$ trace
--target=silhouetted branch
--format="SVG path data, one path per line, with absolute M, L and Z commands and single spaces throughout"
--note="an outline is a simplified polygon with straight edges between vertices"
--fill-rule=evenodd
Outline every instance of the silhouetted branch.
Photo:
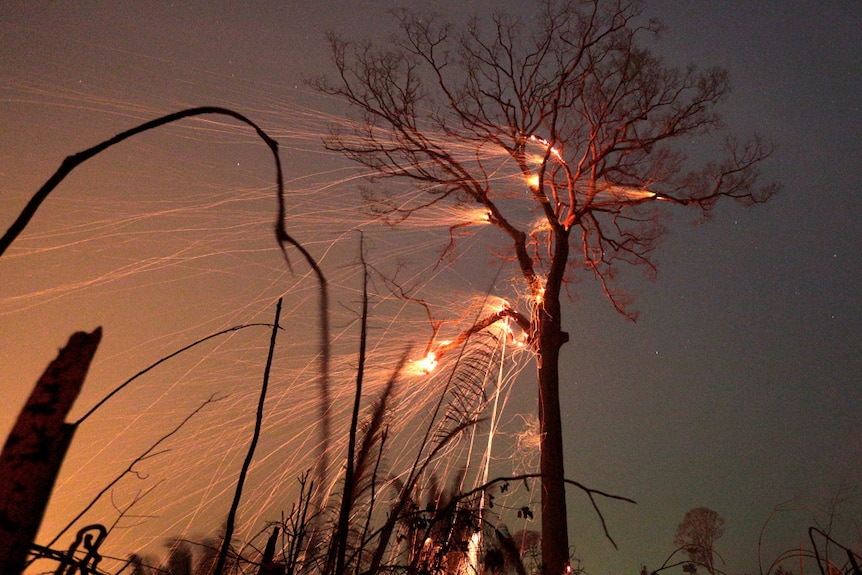
M 662 571 L 682 565 L 693 565 L 703 567 L 710 571 L 720 575 L 727 575 L 723 571 L 699 561 L 686 560 L 670 563 L 671 559 L 679 553 L 682 552 L 687 552 L 687 547 L 679 547 L 672 552 L 658 569 L 650 571 L 650 575 L 656 575 Z
M 190 349 L 207 341 L 225 334 L 252 327 L 268 327 L 272 328 L 273 324 L 261 323 L 250 323 L 231 327 L 209 335 L 183 347 L 172 353 L 160 359 L 137 373 L 118 386 L 98 402 L 74 423 L 73 426 L 78 426 L 111 398 L 137 379 L 163 363 Z
M 233 534 L 235 520 L 248 470 L 250 466 L 261 431 L 264 405 L 266 397 L 279 324 L 283 298 L 279 298 L 276 307 L 275 318 L 273 323 L 270 344 L 256 414 L 255 425 L 250 445 L 239 475 L 233 501 L 227 517 L 224 537 L 216 565 L 213 571 L 214 575 L 222 575 L 227 554 Z
M 60 537 L 64 534 L 85 514 L 96 504 L 99 499 L 124 477 L 133 472 L 134 466 L 142 461 L 152 458 L 167 452 L 168 450 L 154 452 L 155 448 L 181 430 L 183 426 L 209 404 L 220 400 L 211 396 L 187 416 L 172 430 L 160 438 L 146 450 L 129 464 L 126 469 L 117 476 L 102 489 L 97 494 L 85 508 L 72 519 L 45 547 L 50 547 L 58 541 Z
M 354 396 L 348 439 L 348 445 L 344 478 L 344 486 L 336 530 L 331 545 L 324 574 L 329 575 L 332 571 L 334 557 L 334 575 L 344 575 L 350 515 L 356 496 L 355 456 L 357 433 L 367 347 L 368 291 L 368 271 L 364 254 L 364 241 L 360 235 L 360 261 L 363 267 L 362 302 L 359 353 Z M 376 432 L 371 428 L 369 435 Z
M 862 575 L 857 559 L 862 560 L 862 556 L 855 553 L 849 548 L 839 543 L 827 533 L 820 529 L 812 526 L 808 531 L 809 536 L 818 567 L 822 575 L 826 575 L 833 572 L 830 568 L 824 568 L 825 559 L 821 555 L 814 538 L 815 533 L 823 537 L 829 543 L 831 543 L 846 552 L 850 566 L 855 575 Z
M 0 257 L 28 224 L 48 195 L 78 166 L 107 149 L 135 135 L 190 117 L 212 114 L 229 116 L 252 127 L 271 150 L 277 170 L 277 187 L 280 206 L 283 202 L 283 179 L 281 162 L 278 153 L 278 144 L 255 123 L 244 115 L 226 108 L 210 106 L 205 106 L 178 111 L 144 123 L 121 133 L 92 147 L 65 158 L 58 169 L 32 197 L 0 240 Z
M 606 491 L 591 488 L 577 481 L 565 478 L 564 483 L 578 488 L 585 492 L 589 498 L 591 503 L 601 522 L 606 538 L 617 548 L 616 543 L 609 533 L 605 519 L 596 501 L 595 496 L 600 496 L 606 498 L 637 504 L 637 502 L 630 498 L 605 492 Z M 518 481 L 533 478 L 541 478 L 543 474 L 522 474 L 508 477 L 499 477 L 491 480 L 484 484 L 464 493 L 460 498 L 464 498 L 477 492 L 486 490 L 493 485 L 500 483 L 505 483 L 513 481 Z

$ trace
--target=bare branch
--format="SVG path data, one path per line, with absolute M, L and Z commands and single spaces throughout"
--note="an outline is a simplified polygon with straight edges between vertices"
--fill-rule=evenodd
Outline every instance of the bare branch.
M 176 427 L 166 434 L 161 437 L 146 450 L 132 461 L 125 469 L 97 493 L 88 505 L 74 517 L 70 520 L 68 524 L 56 534 L 54 538 L 45 546 L 50 548 L 53 545 L 82 517 L 100 500 L 102 496 L 106 493 L 124 477 L 127 475 L 135 473 L 134 468 L 138 463 L 159 456 L 168 450 L 155 451 L 158 446 L 180 431 L 185 424 L 201 411 L 204 407 L 221 399 L 213 396 L 205 401 L 182 420 Z

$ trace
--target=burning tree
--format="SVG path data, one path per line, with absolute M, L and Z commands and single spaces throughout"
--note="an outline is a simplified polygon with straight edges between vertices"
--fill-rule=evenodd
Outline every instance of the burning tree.
M 506 250 L 502 256 L 513 263 L 530 307 L 529 313 L 509 307 L 479 322 L 469 333 L 508 317 L 522 328 L 537 358 L 542 492 L 542 560 L 545 573 L 560 574 L 568 568 L 568 541 L 559 390 L 559 354 L 569 335 L 561 328 L 563 292 L 579 269 L 592 273 L 616 310 L 634 320 L 615 278 L 620 264 L 635 264 L 654 270 L 653 253 L 663 229 L 658 220 L 660 207 L 687 206 L 707 212 L 725 196 L 748 205 L 768 200 L 778 186 L 758 186 L 758 166 L 772 151 L 756 137 L 744 142 L 726 138 L 721 159 L 693 169 L 678 145 L 720 129 L 716 107 L 729 91 L 728 74 L 722 69 L 677 68 L 664 63 L 643 42 L 660 31 L 657 22 L 643 20 L 639 2 L 626 0 L 586 1 L 544 0 L 528 23 L 500 14 L 455 26 L 438 18 L 397 11 L 398 35 L 384 46 L 330 36 L 330 48 L 337 75 L 312 82 L 321 92 L 343 99 L 359 114 L 351 128 L 334 130 L 326 145 L 370 169 L 375 180 L 400 179 L 416 186 L 415 202 L 405 204 L 382 189 L 365 193 L 379 215 L 397 223 L 419 211 L 446 202 L 479 208 L 482 218 L 497 228 Z

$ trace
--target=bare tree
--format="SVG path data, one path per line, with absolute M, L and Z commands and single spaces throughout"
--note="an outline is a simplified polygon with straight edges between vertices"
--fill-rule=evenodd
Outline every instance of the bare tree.
M 717 512 L 705 507 L 698 507 L 688 511 L 683 520 L 679 525 L 674 540 L 674 545 L 688 554 L 689 559 L 695 566 L 704 566 L 711 575 L 715 575 L 715 542 L 724 535 L 724 520 Z
M 358 114 L 352 129 L 334 129 L 326 145 L 372 170 L 375 180 L 400 179 L 416 186 L 418 200 L 408 204 L 384 192 L 365 192 L 380 216 L 396 222 L 441 202 L 480 208 L 485 220 L 500 230 L 504 256 L 512 262 L 527 294 L 529 313 L 510 308 L 479 321 L 478 328 L 505 318 L 515 320 L 527 335 L 537 357 L 542 491 L 542 556 L 544 572 L 556 575 L 568 570 L 568 542 L 558 370 L 561 346 L 570 338 L 562 329 L 561 294 L 579 269 L 594 275 L 617 310 L 634 320 L 615 278 L 620 263 L 637 264 L 654 271 L 653 251 L 663 230 L 658 221 L 660 206 L 690 206 L 708 212 L 721 197 L 749 204 L 765 201 L 778 189 L 775 185 L 757 187 L 757 167 L 772 151 L 756 137 L 744 143 L 726 139 L 723 158 L 693 170 L 676 145 L 720 128 L 716 107 L 729 90 L 727 73 L 720 69 L 678 69 L 662 62 L 642 42 L 659 31 L 658 23 L 642 19 L 640 3 L 631 0 L 585 1 L 545 0 L 527 23 L 502 14 L 470 21 L 459 27 L 437 18 L 396 11 L 398 34 L 383 46 L 329 37 L 337 76 L 312 81 L 317 90 L 344 99 Z

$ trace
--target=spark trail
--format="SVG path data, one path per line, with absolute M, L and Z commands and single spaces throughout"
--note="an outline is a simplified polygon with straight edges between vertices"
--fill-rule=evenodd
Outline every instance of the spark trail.
M 192 341 L 234 325 L 269 320 L 275 300 L 284 296 L 284 335 L 278 341 L 261 437 L 239 512 L 236 537 L 247 543 L 295 501 L 298 476 L 316 464 L 308 455 L 319 452 L 318 395 L 315 386 L 317 285 L 309 273 L 288 271 L 271 234 L 275 206 L 269 166 L 253 137 L 231 122 L 210 118 L 188 121 L 100 155 L 65 181 L 0 261 L 2 342 L 3 363 L 4 380 L 28 383 L 61 334 L 100 323 L 105 329 L 105 341 L 78 406 L 82 413 L 128 376 Z M 404 371 L 390 416 L 393 440 L 386 461 L 393 478 L 404 472 L 419 447 L 429 408 L 445 392 L 494 423 L 495 451 L 487 455 L 488 426 L 476 428 L 472 442 L 455 442 L 427 471 L 449 478 L 462 468 L 472 469 L 472 487 L 486 473 L 483 460 L 502 474 L 511 473 L 512 444 L 505 438 L 519 432 L 518 420 L 505 410 L 519 401 L 515 383 L 531 354 L 507 343 L 514 336 L 502 321 L 421 369 L 424 350 L 456 340 L 479 317 L 499 312 L 500 298 L 530 306 L 503 281 L 492 287 L 473 270 L 487 265 L 488 213 L 438 205 L 410 216 L 394 231 L 367 214 L 357 190 L 365 176 L 325 151 L 320 143 L 337 116 L 266 100 L 255 108 L 229 102 L 260 123 L 280 144 L 287 169 L 287 230 L 317 258 L 332 286 L 332 477 L 338 476 L 353 391 L 362 269 L 357 260 L 358 229 L 366 235 L 372 274 L 365 408 L 378 393 L 407 345 L 415 368 Z M 140 551 L 155 552 L 167 537 L 201 538 L 217 531 L 224 518 L 249 437 L 268 343 L 265 333 L 236 332 L 211 341 L 177 357 L 130 385 L 82 424 L 56 489 L 40 539 L 47 542 L 102 488 L 213 393 L 221 398 L 165 443 L 162 450 L 141 461 L 79 520 L 114 525 L 102 551 L 117 557 Z M 78 111 L 89 129 L 59 138 L 55 155 L 61 157 L 163 112 L 164 107 L 61 90 L 36 83 L 3 86 L 3 97 L 52 116 Z M 15 172 L 31 151 L 20 148 L 4 170 L 0 213 L 13 214 L 50 171 L 45 160 L 19 177 Z M 449 381 L 458 357 L 482 357 L 500 388 L 498 413 L 488 414 L 491 389 L 471 395 Z M 499 179 L 520 177 L 500 154 L 479 155 L 465 147 L 465 161 L 479 161 Z M 401 207 L 420 204 L 422 189 L 392 189 L 388 199 Z M 428 303 L 440 319 L 438 326 L 404 293 Z M 512 494 L 514 509 L 529 504 L 529 494 Z M 33 134 L 52 128 L 53 123 L 26 125 Z

